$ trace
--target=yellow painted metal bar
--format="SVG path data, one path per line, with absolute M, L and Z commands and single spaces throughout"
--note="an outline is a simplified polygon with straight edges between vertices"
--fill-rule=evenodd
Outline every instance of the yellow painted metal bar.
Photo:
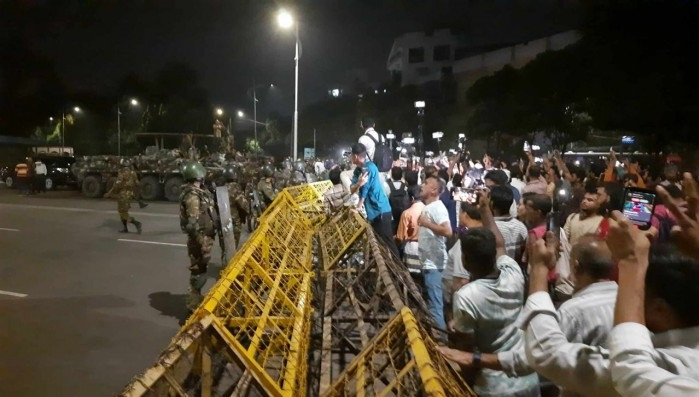
M 216 317 L 212 322 L 213 327 L 222 339 L 229 347 L 246 368 L 268 395 L 276 397 L 282 397 L 281 391 L 279 390 L 278 385 L 260 365 L 257 361 L 248 356 L 246 350 Z
M 432 396 L 446 396 L 440 380 L 440 375 L 436 373 L 432 360 L 425 345 L 419 330 L 418 324 L 411 311 L 407 308 L 401 309 L 400 315 L 403 321 L 411 350 L 423 383 L 425 394 Z
M 291 335 L 291 339 L 289 347 L 289 354 L 287 357 L 287 366 L 285 369 L 284 382 L 282 391 L 284 395 L 291 396 L 295 393 L 295 384 L 297 372 L 300 366 L 300 361 L 306 359 L 305 352 L 301 352 L 300 345 L 303 337 L 307 339 L 308 335 L 304 335 L 303 328 L 308 325 L 310 318 L 310 283 L 311 279 L 310 275 L 305 275 L 302 286 L 299 292 L 299 300 L 297 304 L 299 311 L 306 310 L 308 315 L 302 316 L 297 316 Z

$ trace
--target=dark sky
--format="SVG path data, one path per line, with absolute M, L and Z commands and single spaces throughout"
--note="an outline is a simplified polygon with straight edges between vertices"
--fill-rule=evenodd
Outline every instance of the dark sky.
M 75 89 L 103 90 L 112 88 L 129 71 L 148 76 L 170 61 L 176 60 L 192 65 L 199 74 L 203 86 L 209 91 L 212 102 L 234 107 L 244 100 L 246 91 L 253 81 L 277 84 L 282 94 L 290 100 L 293 94 L 293 35 L 277 28 L 274 17 L 277 9 L 284 6 L 300 15 L 300 32 L 303 48 L 300 79 L 302 104 L 318 99 L 333 85 L 341 81 L 346 71 L 355 68 L 367 68 L 373 81 L 383 81 L 389 76 L 385 70 L 386 59 L 394 38 L 402 33 L 444 26 L 461 27 L 475 42 L 490 43 L 522 41 L 575 26 L 577 1 L 568 0 L 466 0 L 458 1 L 412 0 L 307 0 L 293 3 L 265 0 L 128 1 L 106 0 L 78 1 L 20 0 L 5 3 L 5 16 L 0 21 L 21 37 L 32 50 L 51 61 L 61 79 Z

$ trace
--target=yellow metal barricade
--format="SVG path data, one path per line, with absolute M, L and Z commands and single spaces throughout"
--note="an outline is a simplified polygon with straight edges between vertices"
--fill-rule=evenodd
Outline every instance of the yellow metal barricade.
M 410 309 L 404 308 L 395 315 L 375 338 L 371 341 L 370 345 L 353 360 L 342 375 L 323 396 L 329 397 L 342 396 L 414 396 L 418 395 L 463 397 L 476 396 L 473 392 L 450 366 L 438 351 L 436 345 L 425 331 L 417 322 Z

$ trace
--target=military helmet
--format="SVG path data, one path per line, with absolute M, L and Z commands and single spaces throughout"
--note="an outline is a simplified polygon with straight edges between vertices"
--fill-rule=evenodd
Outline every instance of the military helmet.
M 329 159 L 324 162 L 324 166 L 325 170 L 329 170 L 333 169 L 336 165 L 335 161 L 331 159 Z
M 288 158 L 282 162 L 283 169 L 288 170 L 292 170 L 293 168 L 292 160 Z
M 204 166 L 200 162 L 196 161 L 187 161 L 183 166 L 181 170 L 184 180 L 187 181 L 200 180 L 204 178 L 206 174 L 206 170 Z
M 130 168 L 132 164 L 130 160 L 128 159 L 122 159 L 121 162 L 121 167 L 124 168 Z
M 237 181 L 239 178 L 239 171 L 238 167 L 232 164 L 227 164 L 224 168 L 223 172 L 223 176 L 226 181 Z
M 274 168 L 272 165 L 268 164 L 267 164 L 262 167 L 262 173 L 264 177 L 272 177 L 274 174 Z
M 294 164 L 294 170 L 300 172 L 305 172 L 306 168 L 304 161 L 299 159 Z

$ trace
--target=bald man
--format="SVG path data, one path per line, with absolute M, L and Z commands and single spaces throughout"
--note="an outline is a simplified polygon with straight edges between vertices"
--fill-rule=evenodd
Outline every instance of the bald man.
M 530 295 L 517 323 L 518 327 L 525 331 L 524 343 L 509 351 L 493 354 L 482 354 L 475 360 L 472 353 L 442 348 L 447 357 L 465 367 L 473 366 L 475 361 L 483 368 L 502 371 L 511 376 L 523 376 L 535 371 L 559 386 L 562 390 L 562 396 L 584 395 L 607 396 L 618 396 L 612 385 L 606 340 L 613 326 L 614 307 L 618 288 L 616 283 L 610 280 L 614 264 L 609 251 L 604 241 L 593 235 L 583 235 L 571 250 L 571 276 L 575 292 L 572 298 L 561 305 L 557 312 L 548 292 L 547 271 L 556 263 L 531 263 Z

